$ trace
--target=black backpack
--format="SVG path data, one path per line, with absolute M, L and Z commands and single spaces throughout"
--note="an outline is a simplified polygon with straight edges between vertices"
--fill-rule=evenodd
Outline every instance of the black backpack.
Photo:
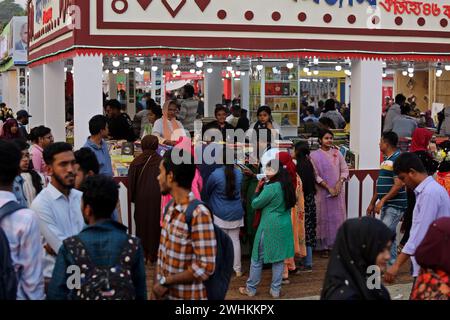
M 16 300 L 17 292 L 17 276 L 14 269 L 11 257 L 10 250 L 9 242 L 3 230 L 0 227 L 0 300 Z M 5 217 L 21 209 L 25 208 L 15 201 L 10 201 L 0 208 L 0 221 Z
M 227 292 L 233 271 L 234 253 L 233 244 L 231 238 L 222 230 L 218 226 L 214 224 L 214 230 L 217 244 L 217 248 L 214 273 L 204 282 L 206 288 L 208 300 L 224 300 Z M 188 206 L 185 213 L 186 217 L 185 217 L 187 225 L 188 225 L 189 233 L 191 233 L 191 224 L 194 210 L 200 205 L 204 205 L 208 209 L 211 214 L 211 218 L 213 218 L 213 212 L 206 204 L 199 200 L 195 199 Z M 167 213 L 169 208 L 173 203 L 172 199 L 165 208 L 165 213 Z
M 76 264 L 80 269 L 81 274 L 80 288 L 75 289 L 77 294 L 73 299 L 80 300 L 135 300 L 136 296 L 135 288 L 132 280 L 131 271 L 132 261 L 139 247 L 138 239 L 129 235 L 122 250 L 118 263 L 112 266 L 96 266 L 91 260 L 84 245 L 78 236 L 74 236 L 63 241 L 65 246 L 72 256 Z

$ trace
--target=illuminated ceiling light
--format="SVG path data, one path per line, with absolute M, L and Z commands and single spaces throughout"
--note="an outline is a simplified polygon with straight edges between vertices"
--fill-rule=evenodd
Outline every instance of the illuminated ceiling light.
M 117 68 L 118 67 L 120 66 L 120 61 L 114 60 L 112 63 L 113 66 Z
M 201 70 L 197 70 L 196 73 L 197 75 L 201 75 L 202 73 L 202 71 Z
M 213 70 L 212 66 L 208 66 L 207 71 L 206 69 L 207 73 L 212 73 L 213 71 Z
M 385 69 L 383 69 L 382 77 L 385 78 L 387 77 L 387 74 Z
M 407 69 L 408 73 L 414 73 L 414 67 L 412 63 L 409 64 Z
M 318 75 L 319 73 L 319 71 L 317 67 L 315 67 L 313 71 L 314 76 L 315 75 Z
M 171 67 L 173 71 L 174 69 L 174 71 L 178 69 L 178 64 L 172 64 Z
M 190 72 L 191 74 L 195 74 L 196 70 L 194 69 L 190 69 Z
M 181 63 L 181 59 L 180 56 L 177 56 L 176 61 L 177 64 L 180 64 Z
M 241 73 L 241 76 L 245 76 L 246 74 L 245 70 L 244 72 L 243 70 Z
M 130 60 L 130 58 L 128 57 L 124 57 L 124 62 L 129 62 Z
M 231 72 L 233 69 L 231 65 L 230 65 L 226 67 L 226 70 L 229 72 Z
M 407 76 L 408 75 L 408 71 L 407 70 L 403 70 L 402 73 L 403 76 Z
M 348 69 L 347 69 L 344 71 L 347 76 L 351 76 L 351 71 Z
M 136 67 L 135 70 L 135 71 L 139 73 L 139 71 L 140 73 L 142 69 L 140 67 Z
M 196 62 L 195 61 L 195 57 L 196 56 L 192 55 L 191 54 L 189 62 L 192 63 Z
M 342 70 L 342 66 L 339 64 L 338 63 L 335 67 L 335 70 L 339 72 L 340 71 Z
M 407 75 L 411 78 L 414 77 L 414 73 L 410 73 Z
M 238 70 L 235 72 L 236 76 L 240 76 L 241 74 L 242 73 Z
M 443 70 L 442 69 L 438 69 L 437 71 L 436 69 L 436 77 L 441 77 L 442 76 Z
M 294 67 L 294 63 L 290 62 L 289 61 L 286 65 L 286 66 L 288 69 L 292 69 Z
M 108 69 L 106 69 L 105 72 L 107 74 L 109 74 L 110 70 Z
M 197 60 L 196 65 L 198 68 L 202 68 L 204 64 L 203 61 L 198 61 Z
M 308 66 L 306 66 L 303 68 L 303 72 L 308 73 L 310 70 Z
M 320 80 L 318 81 L 322 83 L 323 81 L 323 79 L 318 79 Z
M 118 72 L 119 71 L 115 69 L 111 72 L 114 74 L 117 74 Z
M 315 57 L 314 57 L 313 61 L 314 65 L 318 65 L 319 63 L 319 59 Z
M 312 74 L 312 72 L 308 71 L 307 74 L 309 76 L 313 75 Z
M 154 73 L 155 72 L 158 70 L 158 66 L 154 65 L 151 67 L 151 69 Z
M 145 71 L 143 70 L 142 69 L 139 73 L 142 75 L 144 75 Z
M 327 79 L 328 84 L 330 81 L 331 83 L 331 79 Z
M 64 72 L 67 72 L 68 69 L 66 68 L 68 67 L 64 67 Z
M 128 69 L 124 69 L 124 73 L 127 74 L 131 71 L 127 68 Z
M 448 65 L 445 65 L 445 69 L 446 71 L 450 71 L 450 64 L 446 64 Z

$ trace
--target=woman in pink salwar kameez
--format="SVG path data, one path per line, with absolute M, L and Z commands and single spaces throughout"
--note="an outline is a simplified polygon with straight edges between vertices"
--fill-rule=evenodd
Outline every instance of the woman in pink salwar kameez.
M 317 250 L 323 251 L 323 257 L 328 257 L 329 250 L 333 247 L 337 231 L 346 218 L 346 211 L 344 183 L 348 179 L 349 173 L 348 167 L 343 157 L 339 151 L 333 147 L 333 133 L 328 130 L 323 130 L 319 136 L 319 140 L 321 148 L 311 153 L 311 159 L 316 171 L 316 181 L 318 185 L 316 197 L 317 215 Z

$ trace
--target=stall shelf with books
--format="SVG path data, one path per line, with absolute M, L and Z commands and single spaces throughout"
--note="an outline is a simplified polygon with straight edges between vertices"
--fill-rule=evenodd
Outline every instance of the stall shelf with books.
M 251 121 L 256 121 L 256 111 L 260 105 L 267 105 L 271 107 L 274 120 L 281 126 L 298 126 L 299 122 L 299 89 L 298 68 L 289 69 L 275 64 L 266 64 L 263 70 L 259 71 L 255 69 L 252 74 L 250 89 L 250 113 Z

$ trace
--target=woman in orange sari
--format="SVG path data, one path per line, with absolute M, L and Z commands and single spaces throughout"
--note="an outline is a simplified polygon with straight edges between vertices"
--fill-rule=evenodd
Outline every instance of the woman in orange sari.
M 277 155 L 281 163 L 286 169 L 291 177 L 293 185 L 295 188 L 297 200 L 295 207 L 291 209 L 291 217 L 293 229 L 294 241 L 294 246 L 295 256 L 302 258 L 306 256 L 305 228 L 304 221 L 304 199 L 302 183 L 300 178 L 297 173 L 296 166 L 290 154 L 286 152 L 279 152 Z M 296 271 L 295 257 L 292 257 L 285 260 L 285 266 L 283 274 L 283 284 L 289 284 L 289 271 Z

